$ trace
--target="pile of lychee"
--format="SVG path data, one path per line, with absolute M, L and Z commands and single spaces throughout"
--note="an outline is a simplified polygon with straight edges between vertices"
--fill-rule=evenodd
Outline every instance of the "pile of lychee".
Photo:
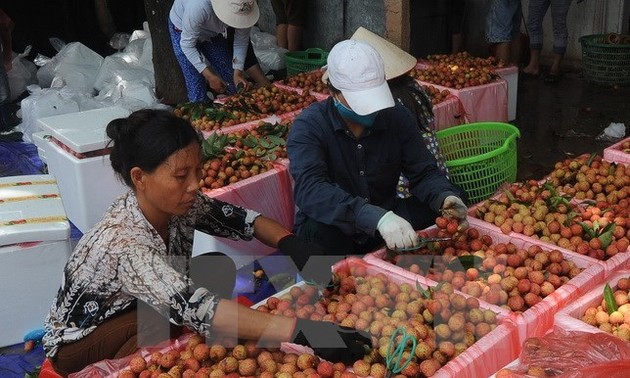
M 614 335 L 626 341 L 630 341 L 630 305 L 629 301 L 630 289 L 630 277 L 620 279 L 617 283 L 617 287 L 613 294 L 615 303 L 619 307 L 614 311 L 609 311 L 606 301 L 602 299 L 601 304 L 595 307 L 590 307 L 586 309 L 581 319 L 586 323 L 598 328 L 603 331 Z
M 511 242 L 495 242 L 489 234 L 480 234 L 478 229 L 471 227 L 464 232 L 453 234 L 453 227 L 448 231 L 449 225 L 453 221 L 439 216 L 436 220 L 437 229 L 432 232 L 439 237 L 449 235 L 453 236 L 454 240 L 436 243 L 413 254 L 394 256 L 392 263 L 438 282 L 448 282 L 455 289 L 491 304 L 498 305 L 514 312 L 520 313 L 534 306 L 582 271 L 572 260 L 568 259 L 557 249 L 545 249 L 536 244 L 519 247 Z M 459 262 L 462 256 L 476 256 L 479 262 L 470 267 L 465 266 Z M 425 230 L 421 236 L 430 236 Z
M 504 233 L 516 232 L 600 260 L 605 260 L 621 252 L 626 252 L 630 243 L 630 202 L 627 195 L 630 190 L 630 177 L 623 168 L 597 158 L 582 157 L 558 163 L 545 184 L 533 181 L 512 184 L 502 187 L 501 192 L 476 206 L 472 216 L 496 225 Z
M 417 339 L 418 345 L 407 368 L 399 376 L 414 377 L 430 377 L 439 369 L 495 328 L 497 324 L 497 313 L 480 306 L 480 300 L 454 292 L 452 285 L 445 284 L 431 289 L 424 289 L 413 283 L 395 283 L 383 272 L 368 274 L 365 265 L 350 265 L 349 269 L 336 271 L 341 280 L 339 289 L 319 297 L 313 286 L 292 287 L 289 292 L 279 298 L 271 297 L 257 310 L 272 313 L 333 322 L 366 331 L 372 335 L 375 348 L 364 359 L 355 363 L 353 369 L 357 376 L 383 377 L 383 371 L 389 340 L 394 331 L 400 327 Z
M 251 377 L 274 378 L 341 378 L 352 378 L 356 375 L 343 372 L 348 368 L 342 363 L 331 363 L 320 359 L 312 354 L 284 352 L 277 349 L 259 348 L 255 342 L 249 341 L 228 348 L 218 343 L 208 345 L 202 337 L 195 334 L 186 343 L 183 349 L 164 352 L 155 352 L 146 358 L 138 355 L 131 358 L 129 366 L 119 373 L 118 378 L 216 378 L 223 377 L 228 378 Z

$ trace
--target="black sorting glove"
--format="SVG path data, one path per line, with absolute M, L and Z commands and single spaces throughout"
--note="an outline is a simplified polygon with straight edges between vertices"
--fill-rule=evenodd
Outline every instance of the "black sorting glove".
M 304 280 L 308 282 L 319 286 L 325 288 L 333 287 L 336 282 L 335 276 L 332 272 L 331 267 L 344 257 L 340 256 L 331 255 L 329 251 L 317 244 L 304 241 L 296 235 L 290 234 L 281 239 L 278 243 L 278 249 L 287 255 L 291 257 Z
M 296 326 L 291 339 L 293 343 L 307 346 L 313 349 L 316 355 L 331 362 L 342 362 L 347 365 L 351 365 L 356 361 L 363 358 L 371 350 L 372 346 L 370 335 L 365 332 L 349 327 L 341 326 L 332 322 L 320 321 L 315 321 L 297 318 L 296 322 Z

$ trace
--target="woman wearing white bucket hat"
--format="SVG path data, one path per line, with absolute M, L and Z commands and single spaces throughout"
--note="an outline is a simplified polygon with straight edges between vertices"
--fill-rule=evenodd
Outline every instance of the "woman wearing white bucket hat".
M 433 224 L 440 210 L 446 215 L 465 219 L 465 206 L 460 199 L 461 193 L 438 168 L 432 154 L 424 147 L 421 134 L 410 112 L 394 100 L 386 80 L 386 69 L 378 52 L 365 41 L 347 40 L 334 45 L 327 58 L 326 76 L 332 96 L 327 101 L 313 104 L 302 112 L 294 121 L 288 137 L 287 150 L 291 162 L 290 171 L 295 181 L 294 194 L 298 211 L 295 230 L 301 239 L 320 244 L 327 251 L 334 255 L 362 254 L 375 249 L 384 242 L 391 249 L 415 247 L 420 242 L 415 231 Z M 401 171 L 409 179 L 412 198 L 396 198 L 396 188 Z
M 169 14 L 169 28 L 173 49 L 184 75 L 189 101 L 198 102 L 208 101 L 208 87 L 216 94 L 235 94 L 238 87 L 249 88 L 249 83 L 245 77 L 245 71 L 259 83 L 268 83 L 251 49 L 248 54 L 250 28 L 259 20 L 259 9 L 256 0 L 175 0 Z M 233 46 L 228 46 L 228 28 L 234 28 Z

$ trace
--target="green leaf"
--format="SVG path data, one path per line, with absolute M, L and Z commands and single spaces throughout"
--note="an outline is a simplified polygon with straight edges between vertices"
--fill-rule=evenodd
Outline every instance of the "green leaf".
M 277 155 L 274 153 L 270 153 L 272 154 L 267 155 L 267 160 L 272 161 L 278 160 L 276 159 L 278 158 Z
M 248 135 L 244 138 L 242 140 L 244 145 L 250 148 L 254 148 L 258 146 L 258 138 L 250 134 L 251 135 Z
M 594 158 L 598 156 L 597 153 L 591 153 L 588 160 L 587 161 L 587 166 L 589 166 L 590 167 L 594 159 Z
M 618 310 L 618 307 L 615 300 L 613 292 L 611 288 L 608 283 L 605 286 L 603 296 L 604 294 L 604 298 L 606 305 L 607 311 L 609 315 Z
M 234 157 L 234 158 L 238 160 L 239 159 L 244 155 L 245 151 L 241 149 L 239 149 L 239 150 L 235 152 Z
M 269 141 L 273 143 L 276 146 L 282 146 L 286 145 L 286 140 L 282 138 L 275 135 L 268 135 L 267 137 Z
M 583 228 L 584 232 L 590 236 L 590 238 L 593 238 L 597 236 L 592 228 L 591 228 L 585 223 L 580 221 L 576 222 Z
M 602 249 L 604 250 L 609 246 L 613 239 L 612 234 L 614 229 L 608 229 L 610 230 L 606 231 L 599 235 L 599 238 L 602 244 Z
M 446 269 L 449 269 L 453 271 L 465 271 L 470 268 L 478 268 L 482 266 L 483 260 L 481 257 L 474 255 L 466 255 L 457 257 L 452 260 L 447 264 Z
M 430 286 L 428 289 L 424 289 L 416 279 L 416 288 L 421 294 L 421 295 L 427 299 L 430 299 L 432 296 Z
M 263 138 L 259 139 L 259 145 L 264 148 L 267 149 L 271 148 L 273 146 L 270 143 L 270 142 Z

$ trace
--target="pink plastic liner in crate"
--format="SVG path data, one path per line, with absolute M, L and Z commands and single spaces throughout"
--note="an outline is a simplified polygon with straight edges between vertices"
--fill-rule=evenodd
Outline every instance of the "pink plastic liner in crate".
M 273 82 L 273 85 L 279 88 L 299 93 L 300 95 L 304 94 L 305 90 L 304 88 L 294 87 L 289 86 L 278 82 Z M 322 93 L 311 91 L 309 91 L 309 94 L 313 96 L 318 100 L 316 101 L 323 101 L 330 97 L 330 94 Z
M 292 228 L 294 223 L 295 207 L 293 199 L 292 180 L 286 166 L 281 164 L 274 164 L 274 168 L 266 172 L 215 190 L 204 190 L 203 193 L 207 196 L 257 211 L 266 216 L 277 221 L 288 229 Z M 254 255 L 269 255 L 277 250 L 255 239 L 248 242 L 236 241 L 221 237 L 221 242 L 239 251 L 256 251 Z
M 626 165 L 630 165 L 630 154 L 624 152 L 620 150 L 622 143 L 630 141 L 630 136 L 604 149 L 603 154 L 603 159 L 610 162 L 619 163 Z
M 630 270 L 630 253 L 619 253 L 607 261 L 606 262 L 606 277 L 610 276 L 615 273 L 622 270 Z
M 221 128 L 217 130 L 207 130 L 201 131 L 204 139 L 208 138 L 211 134 L 216 133 L 227 134 L 239 131 L 246 130 L 251 130 L 258 126 L 261 122 L 272 123 L 280 123 L 288 120 L 292 120 L 304 109 L 298 109 L 291 112 L 285 113 L 278 115 L 270 115 L 263 118 L 239 124 L 231 126 Z
M 142 348 L 132 355 L 117 359 L 109 359 L 97 362 L 86 367 L 82 370 L 76 373 L 70 374 L 68 378 L 117 378 L 122 371 L 128 369 L 129 363 L 134 356 L 141 355 L 148 363 L 152 353 L 157 352 L 165 353 L 172 350 L 180 350 L 185 348 L 187 341 L 194 334 L 190 333 L 186 333 L 177 339 L 169 340 L 163 342 L 155 346 Z
M 602 303 L 603 295 L 603 291 L 606 284 L 608 283 L 614 292 L 617 286 L 617 282 L 621 279 L 630 277 L 630 270 L 620 270 L 610 277 L 598 281 L 596 286 L 584 295 L 574 301 L 556 314 L 554 318 L 554 325 L 568 331 L 581 331 L 593 333 L 604 332 L 598 328 L 590 325 L 582 321 L 581 318 L 589 307 L 595 307 Z
M 517 325 L 520 341 L 524 341 L 527 337 L 539 336 L 545 333 L 553 324 L 553 316 L 558 310 L 590 289 L 601 279 L 606 275 L 605 264 L 589 257 L 580 255 L 565 249 L 553 248 L 546 244 L 542 244 L 537 240 L 514 233 L 507 235 L 488 227 L 488 223 L 472 218 L 468 220 L 471 227 L 478 229 L 482 235 L 486 234 L 491 236 L 494 243 L 506 243 L 511 242 L 519 248 L 527 248 L 532 245 L 539 245 L 545 250 L 558 249 L 566 259 L 574 262 L 579 267 L 585 269 L 581 273 L 556 290 L 537 304 L 520 314 L 515 313 L 507 309 L 499 307 L 509 321 L 513 322 Z M 401 274 L 422 277 L 400 267 L 381 260 L 386 253 L 383 249 L 364 256 L 367 261 L 397 274 Z M 437 227 L 433 226 L 425 230 L 431 235 L 436 233 Z
M 514 325 L 510 323 L 505 324 L 501 322 L 495 329 L 477 341 L 465 351 L 442 367 L 433 377 L 487 377 L 514 359 L 520 352 L 520 346 Z M 333 266 L 333 271 L 344 270 L 358 266 L 366 268 L 368 275 L 383 273 L 387 275 L 389 280 L 397 284 L 406 283 L 414 285 L 418 283 L 425 289 L 430 286 L 435 286 L 435 282 L 409 272 L 405 274 L 391 274 L 391 271 L 373 263 L 376 259 L 371 261 L 354 257 L 349 257 Z M 480 307 L 494 311 L 496 307 L 480 301 Z M 499 318 L 501 311 L 497 310 Z
M 496 81 L 483 85 L 459 89 L 455 89 L 442 86 L 427 82 L 416 80 L 423 85 L 431 85 L 441 90 L 449 90 L 459 98 L 466 113 L 468 123 L 485 121 L 508 122 L 507 117 L 508 101 L 507 97 L 508 89 L 506 80 L 499 78 Z
M 433 106 L 433 111 L 435 118 L 435 123 L 437 131 L 458 125 L 463 124 L 465 120 L 465 113 L 461 101 L 454 95 L 449 95 L 445 100 Z

